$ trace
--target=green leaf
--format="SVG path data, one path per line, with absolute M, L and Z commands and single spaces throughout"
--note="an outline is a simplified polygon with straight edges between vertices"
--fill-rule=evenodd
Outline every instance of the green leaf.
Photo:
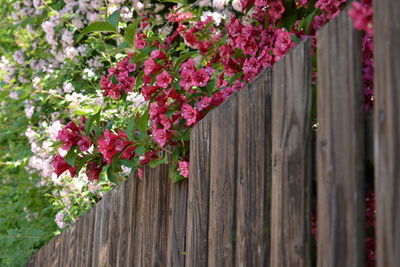
M 134 42 L 136 34 L 136 31 L 142 18 L 140 17 L 138 17 L 135 21 L 127 26 L 124 33 L 124 38 L 126 42 L 127 42 L 130 47 L 133 47 Z
M 314 10 L 314 11 L 302 20 L 298 26 L 299 29 L 304 29 L 307 34 L 308 34 L 310 30 L 311 22 L 312 22 L 315 15 L 317 11 L 317 9 Z
M 87 136 L 90 136 L 90 134 L 92 127 L 93 123 L 97 120 L 99 122 L 100 115 L 101 109 L 100 107 L 99 111 L 88 118 L 85 124 L 84 129 Z
M 154 160 L 149 162 L 148 165 L 152 168 L 154 168 L 160 165 L 160 164 L 164 164 L 168 163 L 168 161 L 164 159 L 156 159 Z
M 75 148 L 76 150 L 77 145 L 73 145 L 75 146 L 72 146 L 64 158 L 67 163 L 71 166 L 74 167 L 76 158 Z
M 186 132 L 181 135 L 181 140 L 185 141 L 189 141 L 190 139 L 190 128 L 187 128 Z
M 191 56 L 197 53 L 195 52 L 189 52 L 187 53 L 186 53 L 180 56 L 174 65 L 174 70 L 177 71 L 181 64 L 187 60 L 188 58 L 193 57 Z
M 107 20 L 108 20 L 108 22 L 112 25 L 117 29 L 118 29 L 118 26 L 120 17 L 121 9 L 117 10 L 110 15 Z
M 179 174 L 178 167 L 176 163 L 174 164 L 172 164 L 169 168 L 169 178 L 175 183 L 180 181 L 186 178 L 184 178 L 184 177 Z
M 107 168 L 107 178 L 113 183 L 117 184 L 118 182 L 113 172 L 113 168 L 111 168 L 111 166 Z
M 116 28 L 111 24 L 109 22 L 101 21 L 96 21 L 86 27 L 82 30 L 77 38 L 77 42 L 82 38 L 84 34 L 94 32 L 111 32 L 118 33 Z
M 134 118 L 130 120 L 129 121 L 127 127 L 126 133 L 129 139 L 130 140 L 134 140 L 134 132 L 135 122 L 135 118 Z
M 135 149 L 135 153 L 138 155 L 144 155 L 145 151 L 145 146 L 137 146 Z
M 140 71 L 137 76 L 135 86 L 138 87 L 139 87 L 140 83 L 144 82 L 142 80 L 142 79 L 144 75 L 144 69 Z
M 121 164 L 128 167 L 135 168 L 137 167 L 137 162 L 131 160 L 123 159 L 119 161 L 121 162 Z
M 121 43 L 118 47 L 118 48 L 122 50 L 122 49 L 131 48 L 129 44 L 125 41 Z
M 148 108 L 140 118 L 139 121 L 139 130 L 144 133 L 145 132 L 147 131 L 149 116 L 149 111 Z

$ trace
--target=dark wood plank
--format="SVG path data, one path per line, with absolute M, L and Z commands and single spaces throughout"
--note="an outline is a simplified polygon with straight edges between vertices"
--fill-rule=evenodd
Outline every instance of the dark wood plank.
M 109 193 L 110 197 L 108 202 L 106 203 L 109 208 L 109 223 L 108 227 L 109 243 L 109 254 L 107 260 L 107 266 L 116 266 L 117 261 L 118 257 L 118 253 L 120 240 L 124 236 L 121 236 L 120 229 L 120 223 L 121 223 L 119 214 L 120 210 L 120 205 L 122 205 L 120 198 L 122 191 L 123 184 L 118 187 Z
M 119 219 L 119 229 L 120 237 L 116 246 L 118 247 L 115 266 L 128 266 L 128 256 L 129 252 L 128 248 L 128 244 L 130 236 L 130 230 L 132 223 L 131 219 L 131 215 L 132 199 L 131 194 L 133 179 L 128 179 L 121 185 L 119 194 L 118 195 L 119 208 L 118 213 Z
M 317 259 L 318 265 L 322 267 L 349 266 L 364 266 L 363 239 L 364 234 L 363 217 L 363 203 L 364 195 L 363 190 L 364 168 L 364 125 L 362 95 L 362 68 L 361 45 L 361 33 L 353 28 L 353 23 L 345 11 L 318 32 L 318 102 L 317 109 L 318 115 L 317 154 L 317 192 L 318 196 L 317 211 L 318 231 L 317 238 L 318 255 Z
M 98 241 L 100 245 L 99 256 L 98 254 L 99 259 L 99 263 L 98 261 L 99 266 L 107 266 L 109 255 L 110 257 L 110 240 L 112 233 L 109 232 L 110 215 L 111 207 L 109 204 L 110 201 L 112 196 L 111 194 L 106 194 L 103 198 L 99 203 L 99 208 L 102 209 L 101 215 L 100 222 L 95 225 L 100 228 L 100 237 Z
M 187 217 L 186 246 L 186 258 L 185 260 L 186 266 L 208 266 L 208 228 L 209 206 L 210 174 L 210 158 L 211 120 L 211 116 L 208 116 L 199 122 L 191 129 L 190 146 L 190 173 L 188 181 L 188 194 Z
M 271 102 L 272 80 L 271 72 L 269 69 L 264 71 L 244 89 L 238 94 L 238 158 L 237 162 L 238 166 L 237 193 L 237 223 L 236 266 L 268 266 L 269 262 L 270 197 L 271 161 Z
M 185 248 L 186 234 L 187 200 L 188 182 L 189 181 L 185 180 L 178 183 L 174 184 L 170 181 L 168 185 L 170 188 L 170 198 L 168 227 L 167 248 L 167 266 L 175 267 L 181 267 L 185 266 L 185 254 L 184 256 Z
M 91 208 L 84 216 L 84 223 L 82 227 L 82 231 L 81 234 L 84 241 L 82 245 L 82 257 L 81 266 L 91 266 L 92 264 L 92 260 L 93 256 L 92 253 L 92 249 L 94 245 L 93 243 L 95 230 L 95 226 L 94 222 L 96 214 L 95 210 L 97 210 L 95 208 Z
M 235 228 L 236 210 L 235 190 L 237 170 L 237 95 L 232 95 L 225 103 L 218 107 L 218 109 L 211 112 L 211 142 L 210 165 L 210 199 L 209 222 L 208 266 L 233 266 L 235 263 L 235 236 L 236 232 Z
M 310 39 L 299 45 L 291 51 L 279 62 L 273 68 L 272 117 L 272 167 L 271 234 L 271 266 L 310 266 L 310 214 L 311 172 L 311 99 L 312 92 L 311 85 L 311 52 Z
M 375 77 L 374 137 L 375 145 L 375 177 L 377 212 L 377 267 L 391 267 L 398 266 L 400 261 L 400 168 L 400 126 L 399 122 L 400 116 L 400 54 L 399 50 L 400 44 L 400 2 L 391 0 L 374 1 L 374 47 Z
M 144 188 L 145 182 L 138 178 L 136 173 L 132 179 L 132 187 L 130 193 L 132 197 L 131 200 L 132 202 L 130 210 L 131 216 L 131 223 L 130 238 L 128 241 L 128 262 L 130 266 L 141 266 L 142 251 L 143 245 L 143 218 L 142 214 L 144 209 L 143 203 L 146 197 L 144 194 Z
M 167 259 L 167 248 L 168 226 L 169 187 L 168 185 L 169 181 L 167 168 L 164 164 L 155 168 L 145 168 L 144 190 L 143 190 L 145 198 L 143 200 L 144 209 L 141 215 L 143 218 L 143 227 L 141 230 L 143 233 L 141 262 L 141 266 L 165 266 Z

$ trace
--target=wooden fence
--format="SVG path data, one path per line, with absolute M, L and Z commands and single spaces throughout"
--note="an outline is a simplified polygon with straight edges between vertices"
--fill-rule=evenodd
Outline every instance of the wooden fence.
M 191 132 L 190 179 L 177 184 L 170 183 L 166 166 L 145 170 L 144 181 L 133 177 L 108 194 L 70 229 L 50 242 L 31 258 L 28 266 L 292 266 L 299 267 L 316 265 L 322 267 L 365 266 L 363 205 L 366 170 L 366 127 L 362 101 L 362 75 L 361 34 L 355 30 L 346 14 L 341 14 L 318 33 L 318 63 L 317 96 L 312 90 L 311 40 L 306 41 L 296 47 L 271 69 L 265 70 L 247 87 L 231 97 L 197 124 Z M 377 267 L 395 267 L 400 261 L 400 127 L 398 123 L 400 116 L 400 37 L 400 2 L 388 0 L 375 1 L 376 36 L 375 43 L 375 84 L 374 145 L 377 210 Z M 314 205 L 318 215 L 317 255 L 313 255 L 310 222 Z M 312 131 L 313 96 L 317 98 L 318 130 Z M 316 205 L 311 201 L 316 193 Z

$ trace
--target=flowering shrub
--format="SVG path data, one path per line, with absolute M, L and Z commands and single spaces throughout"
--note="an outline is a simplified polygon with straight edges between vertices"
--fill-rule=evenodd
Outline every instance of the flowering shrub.
M 111 0 L 107 2 L 82 0 L 16 1 L 1 0 L 13 30 L 1 29 L 1 63 L 0 115 L 3 125 L 14 125 L 0 132 L 1 147 L 9 153 L 0 156 L 0 164 L 6 162 L 10 167 L 1 174 L 8 183 L 16 172 L 30 180 L 30 190 L 46 192 L 47 200 L 56 208 L 49 213 L 53 224 L 63 229 L 97 201 L 108 190 L 135 170 L 141 178 L 143 166 L 154 167 L 168 162 L 170 166 L 169 176 L 175 182 L 189 177 L 188 145 L 191 127 L 236 91 L 240 90 L 265 68 L 271 66 L 302 40 L 314 36 L 317 30 L 337 15 L 346 4 L 344 0 L 208 0 L 173 2 Z M 364 91 L 366 108 L 370 109 L 373 103 L 371 1 L 355 2 L 349 14 L 354 20 L 356 28 L 365 31 L 363 39 L 364 67 Z M 36 214 L 28 209 L 26 214 Z
M 78 171 L 85 165 L 90 166 L 90 170 L 96 170 L 91 179 L 97 179 L 101 172 L 106 171 L 109 179 L 114 182 L 114 174 L 119 172 L 123 166 L 139 171 L 144 165 L 156 166 L 162 163 L 170 163 L 170 177 L 175 182 L 188 177 L 188 140 L 191 127 L 211 110 L 256 77 L 261 70 L 272 65 L 288 52 L 299 41 L 315 34 L 316 30 L 339 13 L 345 1 L 317 1 L 313 5 L 307 1 L 299 1 L 294 3 L 275 0 L 271 1 L 233 1 L 231 9 L 220 10 L 229 3 L 220 3 L 216 6 L 204 1 L 193 3 L 205 8 L 204 10 L 188 5 L 174 6 L 167 15 L 167 22 L 161 26 L 154 13 L 140 17 L 125 27 L 118 27 L 118 12 L 112 20 L 96 22 L 84 29 L 82 33 L 97 31 L 104 32 L 111 32 L 120 39 L 115 49 L 125 48 L 131 52 L 109 67 L 106 75 L 101 78 L 100 85 L 104 98 L 105 106 L 123 102 L 131 93 L 139 93 L 146 102 L 146 108 L 123 118 L 113 118 L 119 122 L 117 127 L 109 127 L 108 123 L 99 119 L 99 112 L 91 116 L 82 127 L 86 128 L 84 135 L 65 127 L 63 136 L 58 136 L 63 148 L 68 151 L 66 158 L 56 157 L 54 163 L 56 170 L 62 172 L 68 170 L 67 166 Z M 77 145 L 79 138 L 94 147 L 91 153 Z M 289 9 L 292 13 L 290 17 L 285 15 Z

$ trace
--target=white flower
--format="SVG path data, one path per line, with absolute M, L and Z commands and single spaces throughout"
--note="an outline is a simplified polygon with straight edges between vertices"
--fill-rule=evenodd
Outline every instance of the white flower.
M 242 12 L 242 5 L 240 0 L 233 0 L 232 3 L 232 7 L 237 11 Z
M 132 168 L 130 168 L 125 166 L 121 166 L 123 174 L 126 176 L 128 176 L 131 172 Z
M 63 228 L 64 228 L 66 224 L 65 225 L 64 218 L 64 213 L 61 211 L 57 213 L 55 217 L 55 221 L 58 227 L 62 229 Z
M 17 100 L 19 97 L 18 93 L 16 91 L 12 91 L 11 93 L 10 91 L 9 97 L 12 99 Z
M 52 140 L 56 140 L 59 131 L 62 130 L 62 125 L 60 121 L 58 120 L 56 121 L 54 121 L 47 129 L 47 131 L 49 135 Z
M 226 0 L 213 0 L 212 2 L 212 6 L 217 9 L 224 9 L 226 2 Z
M 63 85 L 63 91 L 66 93 L 72 93 L 74 90 L 75 89 L 72 84 L 68 82 L 64 82 Z

